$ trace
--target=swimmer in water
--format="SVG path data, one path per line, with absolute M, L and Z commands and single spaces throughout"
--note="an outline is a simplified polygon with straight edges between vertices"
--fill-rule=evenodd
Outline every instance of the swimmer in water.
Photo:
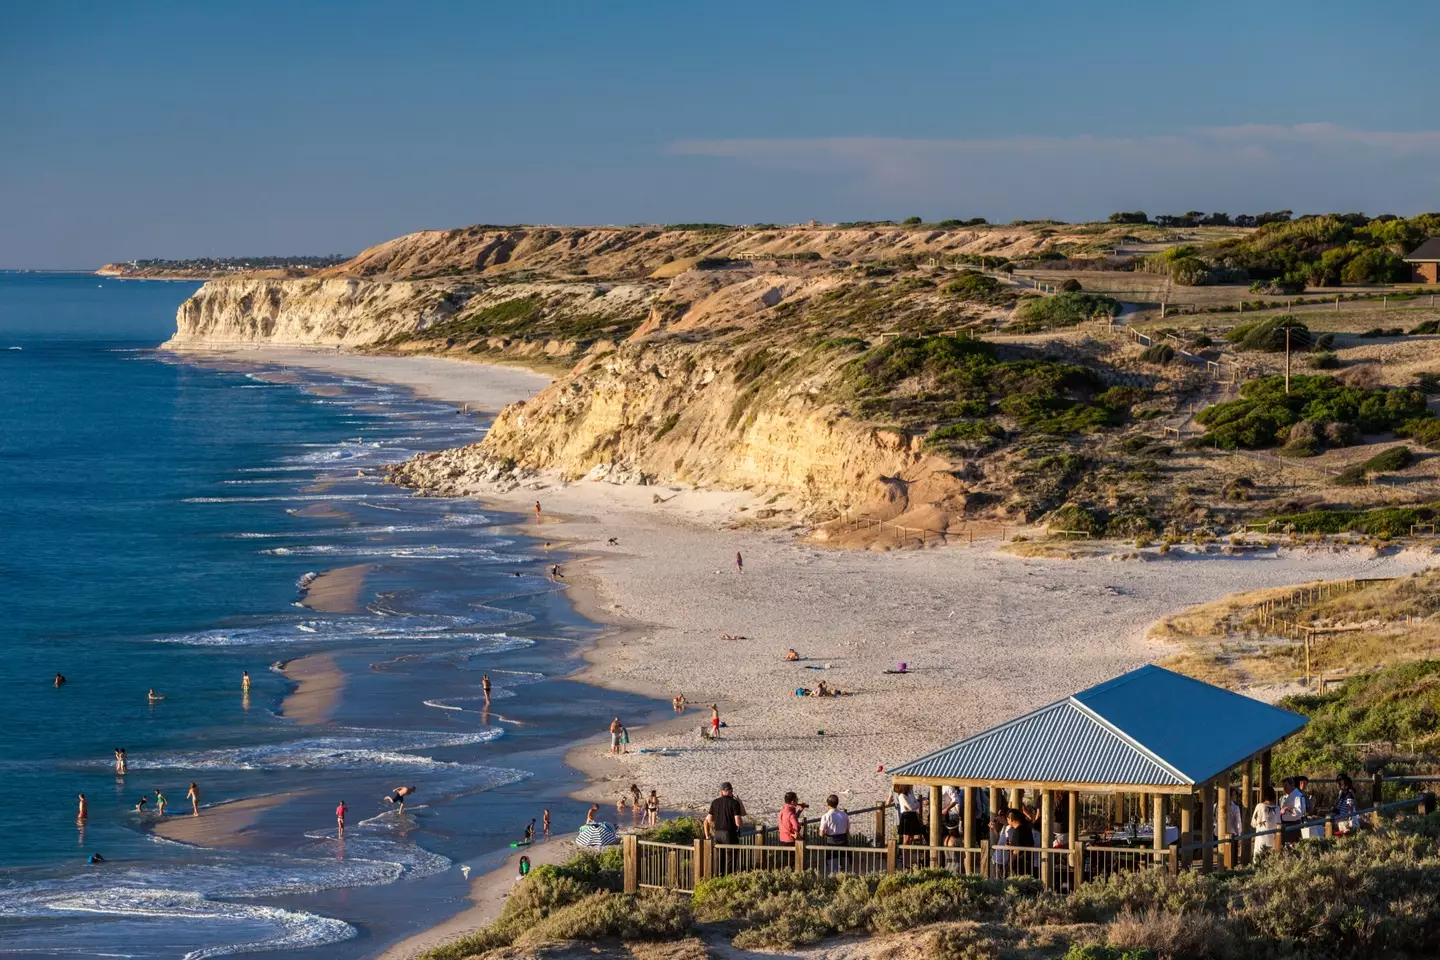
M 159 695 L 151 688 L 148 692 L 148 700 L 151 702 L 161 701 L 165 699 L 165 696 Z
M 165 814 L 168 801 L 160 790 L 156 789 L 154 792 L 155 801 L 159 814 L 163 816 Z
M 63 686 L 67 681 L 63 674 L 57 673 L 54 679 L 53 684 L 57 689 Z
M 147 795 L 142 795 L 134 808 L 138 812 L 145 812 L 149 801 Z
M 128 757 L 125 748 L 114 748 L 115 766 L 117 775 L 126 775 L 128 772 Z
M 242 693 L 248 694 L 250 692 L 251 682 L 250 676 L 247 671 L 242 671 Z
M 482 676 L 482 690 L 487 704 L 491 698 L 492 683 L 487 673 Z
M 97 853 L 92 853 L 88 859 L 88 863 L 93 864 L 98 864 L 106 862 L 104 858 Z

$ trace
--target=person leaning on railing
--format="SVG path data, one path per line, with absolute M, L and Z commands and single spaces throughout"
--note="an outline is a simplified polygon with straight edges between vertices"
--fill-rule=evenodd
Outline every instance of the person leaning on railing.
M 1347 774 L 1340 772 L 1336 778 L 1338 793 L 1335 809 L 1336 825 L 1336 833 L 1347 834 L 1359 828 L 1358 805 L 1355 795 L 1353 782 Z
M 1300 839 L 1299 823 L 1304 820 L 1306 809 L 1306 799 L 1299 789 L 1295 779 L 1286 777 L 1281 781 L 1285 794 L 1280 803 L 1280 818 L 1284 828 L 1283 843 L 1290 844 Z
M 1262 798 L 1254 809 L 1251 820 L 1252 831 L 1258 832 L 1275 829 L 1281 826 L 1281 814 L 1273 787 L 1265 786 L 1262 790 Z M 1268 851 L 1278 851 L 1281 845 L 1281 834 L 1278 832 L 1254 838 L 1254 852 L 1256 856 Z

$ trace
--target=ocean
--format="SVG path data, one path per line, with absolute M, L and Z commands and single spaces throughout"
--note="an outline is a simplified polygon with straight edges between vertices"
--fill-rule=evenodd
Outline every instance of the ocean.
M 155 350 L 195 284 L 114 280 L 87 275 L 0 274 L 0 579 L 7 587 L 0 636 L 6 715 L 0 764 L 11 791 L 0 850 L 0 952 L 10 956 L 204 957 L 279 950 L 316 958 L 365 957 L 467 905 L 461 867 L 490 868 L 545 806 L 553 810 L 557 833 L 583 822 L 585 806 L 566 798 L 584 779 L 562 761 L 575 739 L 604 731 L 610 715 L 653 716 L 655 703 L 566 680 L 598 628 L 576 615 L 545 569 L 564 555 L 526 532 L 527 518 L 496 512 L 474 501 L 417 498 L 381 482 L 382 468 L 420 451 L 476 441 L 488 422 L 394 386 L 253 364 L 176 358 Z M 204 804 L 283 794 L 246 833 L 210 847 L 155 836 L 154 790 L 169 798 L 170 816 L 189 816 L 189 783 L 198 784 Z M 286 662 L 319 655 L 343 677 L 343 688 L 326 716 L 307 722 L 284 716 Z M 299 605 L 318 574 L 350 567 L 362 589 L 321 612 Z M 403 817 L 380 798 L 401 783 L 419 788 Z M 343 799 L 352 810 L 346 838 L 337 839 L 333 809 Z M 126 749 L 130 772 L 117 776 L 112 750 Z M 489 710 L 479 692 L 482 673 L 495 683 Z M 89 803 L 89 819 L 77 824 L 77 794 Z M 133 809 L 143 793 L 153 809 Z

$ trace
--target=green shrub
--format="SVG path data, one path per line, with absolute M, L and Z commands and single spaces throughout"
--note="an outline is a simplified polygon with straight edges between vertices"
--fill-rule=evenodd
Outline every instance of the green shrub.
M 1408 437 L 1428 449 L 1435 450 L 1440 450 L 1440 418 L 1430 417 L 1413 419 L 1401 425 L 1396 431 L 1399 435 Z
M 1429 751 L 1433 753 L 1440 707 L 1440 660 L 1425 660 L 1397 664 L 1345 682 L 1340 688 L 1323 694 L 1306 694 L 1284 698 L 1278 705 L 1310 717 L 1307 726 L 1275 751 L 1276 776 L 1319 770 L 1361 770 L 1364 762 L 1363 745 L 1373 743 L 1430 743 Z M 1432 610 L 1427 590 L 1425 597 L 1417 598 L 1415 609 L 1423 614 Z
M 1440 333 L 1440 319 L 1430 319 L 1421 323 L 1409 331 L 1411 335 L 1433 334 Z
M 1005 432 L 994 424 L 984 420 L 968 420 L 935 429 L 926 438 L 926 446 L 954 446 L 964 448 L 978 448 L 1002 436 Z
M 1032 332 L 1070 326 L 1096 318 L 1115 316 L 1119 311 L 1119 303 L 1111 298 L 1098 294 L 1079 292 L 1066 292 L 1047 297 L 1024 297 L 1015 308 L 1012 326 L 1020 332 Z
M 1179 913 L 1217 908 L 1222 901 L 1217 877 L 1190 871 L 1173 876 L 1165 871 L 1146 871 L 1115 873 L 1107 878 L 1082 884 L 1068 896 L 1070 907 L 1078 920 L 1090 922 L 1109 921 L 1124 912 L 1141 913 L 1152 910 Z
M 599 892 L 556 910 L 542 920 L 526 929 L 515 938 L 515 944 L 539 944 L 557 941 L 615 939 L 648 941 L 673 939 L 686 933 L 691 927 L 692 919 L 688 897 L 665 891 L 645 891 L 638 894 Z
M 1338 356 L 1333 352 L 1321 352 L 1311 356 L 1309 360 L 1309 365 L 1314 369 L 1335 369 L 1341 366 Z
M 1413 524 L 1433 522 L 1436 512 L 1436 505 L 1420 507 L 1389 507 L 1366 510 L 1320 510 L 1303 513 L 1282 514 L 1269 518 L 1282 528 L 1290 528 L 1293 533 L 1326 535 L 1344 533 L 1359 533 L 1375 537 L 1390 538 L 1408 535 Z
M 641 839 L 653 842 L 684 845 L 704 837 L 703 821 L 694 817 L 680 817 L 661 822 L 653 827 L 640 832 Z
M 1139 951 L 1144 955 L 1151 955 L 1161 960 L 1231 960 L 1236 954 L 1237 938 L 1230 925 L 1223 919 L 1208 913 L 1157 911 L 1140 914 L 1127 913 L 1114 920 L 1107 932 L 1108 944 L 1125 951 Z
M 1311 339 L 1307 326 L 1290 315 L 1282 315 L 1239 325 L 1227 332 L 1226 338 L 1237 350 L 1249 351 L 1277 352 L 1286 350 L 1286 332 L 1288 328 L 1292 350 L 1304 349 L 1309 346 Z
M 1081 506 L 1074 504 L 1067 504 L 1052 512 L 1046 519 L 1047 528 L 1057 531 L 1076 531 L 1091 535 L 1098 533 L 1104 526 L 1095 513 Z
M 1289 394 L 1285 394 L 1285 378 L 1278 376 L 1259 378 L 1242 385 L 1241 398 L 1217 404 L 1202 411 L 1195 420 L 1206 427 L 1203 445 L 1228 449 L 1269 447 L 1289 438 L 1291 428 L 1302 421 L 1347 423 L 1366 433 L 1395 429 L 1408 421 L 1429 416 L 1424 397 L 1417 391 L 1409 389 L 1369 389 L 1348 386 L 1331 377 L 1318 375 L 1291 376 Z
M 1061 960 L 1154 960 L 1154 954 L 1146 948 L 1122 948 L 1109 945 L 1077 944 L 1071 946 Z
M 1174 348 L 1167 344 L 1161 343 L 1151 345 L 1141 352 L 1139 359 L 1143 362 L 1161 365 L 1167 365 L 1175 359 L 1175 353 Z
M 985 880 L 974 876 L 961 876 L 938 870 L 924 870 L 887 876 L 878 884 L 873 897 L 873 911 L 870 921 L 871 928 L 882 933 L 897 932 L 936 922 L 982 919 L 993 914 L 999 905 L 1004 886 L 998 881 Z
M 1068 278 L 1061 283 L 1059 288 L 1062 293 L 1072 293 L 1083 291 L 1083 286 L 1079 280 L 1074 278 Z

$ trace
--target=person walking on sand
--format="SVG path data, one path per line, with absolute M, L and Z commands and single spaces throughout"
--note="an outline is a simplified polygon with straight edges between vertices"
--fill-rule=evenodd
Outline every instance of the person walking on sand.
M 492 683 L 487 673 L 482 676 L 482 690 L 484 698 L 487 703 L 490 701 L 491 697 Z
M 737 551 L 735 560 L 738 572 L 743 574 L 743 559 L 740 551 Z
M 189 785 L 186 797 L 192 804 L 192 815 L 198 817 L 200 797 L 200 791 L 196 782 L 192 781 Z
M 78 807 L 77 820 L 83 823 L 88 819 L 88 803 L 84 793 L 78 793 Z
M 719 737 L 719 730 L 721 726 L 720 716 L 717 703 L 711 703 L 711 738 L 715 739 Z
M 335 811 L 337 822 L 338 837 L 343 839 L 345 831 L 345 825 L 346 815 L 348 812 L 348 808 L 343 799 L 338 805 Z
M 618 716 L 613 719 L 609 729 L 611 738 L 611 744 L 610 753 L 617 756 L 621 751 L 621 735 L 623 730 L 623 726 Z
M 540 522 L 541 516 L 542 511 L 540 502 L 537 500 L 534 505 L 534 510 L 536 518 L 537 523 Z
M 166 798 L 158 788 L 154 792 L 154 797 L 158 812 L 161 816 L 165 815 L 166 809 L 168 802 Z

